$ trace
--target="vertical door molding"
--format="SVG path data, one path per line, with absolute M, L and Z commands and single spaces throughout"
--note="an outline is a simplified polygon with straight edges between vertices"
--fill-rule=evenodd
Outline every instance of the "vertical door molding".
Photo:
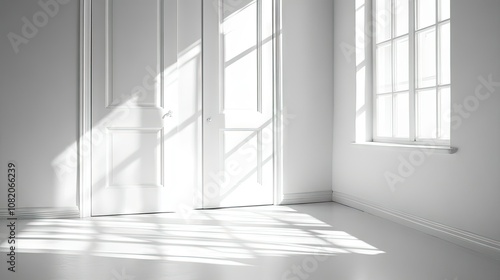
M 283 133 L 283 106 L 282 83 L 282 13 L 281 9 L 282 5 L 282 0 L 273 0 L 273 32 L 274 36 L 273 45 L 274 74 L 273 72 L 274 80 L 274 112 L 273 116 L 274 120 L 274 125 L 273 129 L 274 133 L 274 204 L 277 205 L 281 204 L 284 199 L 283 196 L 283 184 L 282 186 L 283 178 L 283 141 L 282 137 Z
M 92 145 L 91 132 L 91 19 L 91 10 L 92 0 L 80 0 L 80 40 L 79 45 L 80 49 L 79 68 L 79 124 L 78 149 L 78 178 L 79 200 L 79 210 L 81 218 L 91 217 L 91 149 Z

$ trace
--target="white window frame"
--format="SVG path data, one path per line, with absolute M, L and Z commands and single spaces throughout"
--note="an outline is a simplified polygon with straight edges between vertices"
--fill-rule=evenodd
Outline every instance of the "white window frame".
M 417 0 L 409 0 L 409 18 L 408 33 L 394 37 L 395 31 L 395 16 L 394 9 L 396 0 L 391 0 L 391 35 L 389 39 L 377 43 L 376 37 L 377 33 L 377 24 L 374 20 L 376 16 L 376 2 L 384 0 L 373 0 L 371 9 L 373 34 L 371 46 L 372 68 L 372 113 L 372 136 L 373 142 L 409 145 L 429 145 L 450 147 L 451 138 L 445 139 L 439 138 L 440 124 L 439 93 L 439 89 L 449 87 L 451 93 L 451 81 L 447 84 L 440 84 L 440 68 L 441 66 L 439 38 L 440 26 L 451 22 L 451 17 L 445 20 L 440 20 L 439 16 L 441 0 L 436 0 L 435 17 L 435 23 L 424 28 L 416 30 L 416 22 Z M 394 95 L 405 91 L 395 91 L 394 85 L 395 77 L 395 59 L 394 42 L 408 35 L 409 47 L 409 90 L 409 138 L 399 138 L 394 136 L 394 124 L 395 116 Z M 377 67 L 376 50 L 378 45 L 385 44 L 391 42 L 392 91 L 386 94 L 392 94 L 392 123 L 391 127 L 393 137 L 381 137 L 377 136 Z M 421 32 L 432 28 L 435 28 L 436 44 L 436 86 L 417 88 L 417 64 L 416 60 L 417 56 L 416 35 Z M 427 89 L 436 89 L 436 137 L 428 139 L 417 138 L 417 116 L 416 91 Z M 451 109 L 451 99 L 449 105 Z

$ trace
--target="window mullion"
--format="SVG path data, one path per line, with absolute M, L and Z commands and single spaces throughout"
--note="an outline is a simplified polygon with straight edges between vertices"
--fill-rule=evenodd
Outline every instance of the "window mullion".
M 410 130 L 410 141 L 416 141 L 416 91 L 415 93 L 416 85 L 415 83 L 416 79 L 416 55 L 415 32 L 415 13 L 416 9 L 414 0 L 409 0 L 409 38 L 409 76 L 409 118 L 410 122 L 409 126 Z
M 372 139 L 378 135 L 377 118 L 378 109 L 377 106 L 377 73 L 376 68 L 378 63 L 376 54 L 377 45 L 376 40 L 377 42 L 377 34 L 378 30 L 376 22 L 377 19 L 376 6 L 378 0 L 374 0 L 370 11 L 371 15 L 370 20 L 372 22 L 371 26 L 373 29 L 372 44 L 372 68 L 371 66 L 372 72 L 372 94 L 371 92 L 372 98 Z
M 436 129 L 435 136 L 438 140 L 440 136 L 440 130 L 441 132 L 440 125 L 441 121 L 440 120 L 439 108 L 440 98 L 439 99 L 440 94 L 439 92 L 440 74 L 439 69 L 440 71 L 440 56 L 441 58 L 440 49 L 440 42 L 439 19 L 438 14 L 439 16 L 439 0 L 436 0 L 435 19 L 436 24 L 435 25 L 435 37 L 436 65 L 435 63 L 436 69 L 436 94 L 435 96 L 436 100 L 435 104 L 436 104 L 435 112 L 436 116 Z
M 396 56 L 394 43 L 395 31 L 395 0 L 391 0 L 391 56 L 391 65 L 392 67 L 391 72 L 392 82 L 391 86 L 392 98 L 391 103 L 392 107 L 391 118 L 391 125 L 392 137 L 396 137 L 395 124 L 397 123 L 395 120 L 396 115 L 395 112 L 395 93 L 394 95 L 395 89 L 395 83 L 396 79 L 395 75 L 396 61 Z

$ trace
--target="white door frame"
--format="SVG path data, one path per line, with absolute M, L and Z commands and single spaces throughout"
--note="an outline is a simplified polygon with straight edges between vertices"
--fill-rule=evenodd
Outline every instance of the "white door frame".
M 92 59 L 91 47 L 91 31 L 92 17 L 91 10 L 92 0 L 80 0 L 80 34 L 79 101 L 79 127 L 78 150 L 78 174 L 79 204 L 80 218 L 91 217 L 91 196 L 92 182 L 91 177 L 92 157 L 92 150 L 91 87 L 92 83 L 91 78 L 92 68 L 91 57 Z M 283 199 L 282 172 L 282 143 L 283 141 L 282 136 L 283 122 L 282 113 L 283 109 L 282 90 L 282 64 L 281 57 L 282 49 L 281 14 L 282 0 L 272 0 L 274 9 L 274 31 L 275 37 L 273 42 L 274 56 L 274 148 L 274 205 L 280 205 Z M 211 5 L 213 1 L 201 0 L 203 5 Z
M 91 8 L 92 0 L 80 0 L 80 80 L 79 88 L 80 92 L 79 101 L 79 127 L 78 150 L 78 176 L 79 204 L 80 218 L 91 217 L 91 192 L 92 184 L 91 175 L 92 165 L 91 153 L 92 141 L 91 137 L 92 133 L 91 104 L 91 57 Z
M 282 0 L 273 0 L 273 14 L 274 18 L 273 23 L 273 31 L 274 37 L 273 41 L 274 77 L 273 81 L 274 85 L 274 112 L 273 116 L 274 128 L 274 176 L 274 205 L 279 205 L 284 201 L 283 194 L 283 136 L 283 126 L 284 122 L 283 117 L 283 110 L 284 106 L 283 102 L 282 81 L 282 33 Z

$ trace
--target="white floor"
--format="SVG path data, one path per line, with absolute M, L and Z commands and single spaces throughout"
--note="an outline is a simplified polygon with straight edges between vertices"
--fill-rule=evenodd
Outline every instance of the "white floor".
M 282 280 L 325 279 L 346 280 L 500 280 L 500 263 L 471 251 L 383 219 L 334 203 L 321 203 L 281 207 L 261 207 L 200 211 L 190 213 L 91 218 L 82 220 L 37 220 L 17 222 L 17 255 L 16 274 L 7 271 L 7 226 L 2 224 L 0 232 L 2 256 L 0 266 L 0 279 L 49 280 L 144 280 L 154 279 L 183 280 L 199 279 L 208 280 Z

